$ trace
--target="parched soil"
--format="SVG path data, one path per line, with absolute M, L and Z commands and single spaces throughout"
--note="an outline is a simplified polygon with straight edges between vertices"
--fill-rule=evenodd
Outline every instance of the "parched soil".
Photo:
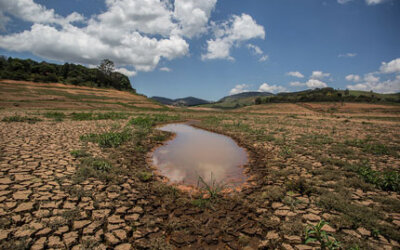
M 314 111 L 297 104 L 287 103 L 275 103 L 271 104 L 265 104 L 249 106 L 241 108 L 236 110 L 236 112 L 246 112 L 255 113 L 274 114 L 298 114 L 303 115 L 312 114 L 316 113 Z
M 164 183 L 161 178 L 151 174 L 151 169 L 146 161 L 147 153 L 169 137 L 164 133 L 153 129 L 145 133 L 136 126 L 129 125 L 129 119 L 74 121 L 68 117 L 57 121 L 45 117 L 42 109 L 0 109 L 0 119 L 14 115 L 35 117 L 43 119 L 35 123 L 19 122 L 0 122 L 0 248 L 63 249 L 278 249 L 314 249 L 321 246 L 318 242 L 305 244 L 305 231 L 308 225 L 315 225 L 322 220 L 329 222 L 321 229 L 331 234 L 345 250 L 355 246 L 361 249 L 396 249 L 400 247 L 400 195 L 363 175 L 358 168 L 367 166 L 375 173 L 399 172 L 400 122 L 382 123 L 373 119 L 362 123 L 351 118 L 339 119 L 294 104 L 278 105 L 266 109 L 254 107 L 242 109 L 243 113 L 178 110 L 173 109 L 162 113 L 183 120 L 196 119 L 201 121 L 196 126 L 230 136 L 249 152 L 248 174 L 252 183 L 239 192 L 218 195 L 212 199 L 204 194 L 190 195 Z M 105 148 L 96 143 L 80 140 L 82 135 L 121 131 L 123 127 L 132 129 L 134 136 L 117 147 Z M 70 154 L 74 150 L 83 150 L 91 157 L 108 161 L 113 167 L 107 174 L 88 175 L 82 157 Z M 129 118 L 147 115 L 162 114 L 158 111 L 128 111 Z

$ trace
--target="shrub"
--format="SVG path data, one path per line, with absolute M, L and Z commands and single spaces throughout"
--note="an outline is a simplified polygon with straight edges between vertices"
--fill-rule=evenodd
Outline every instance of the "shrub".
M 80 139 L 84 141 L 88 141 L 96 143 L 98 143 L 100 147 L 107 148 L 114 148 L 119 146 L 123 143 L 132 138 L 132 135 L 130 131 L 126 130 L 125 130 L 121 132 L 108 132 L 101 134 L 89 134 L 81 136 Z

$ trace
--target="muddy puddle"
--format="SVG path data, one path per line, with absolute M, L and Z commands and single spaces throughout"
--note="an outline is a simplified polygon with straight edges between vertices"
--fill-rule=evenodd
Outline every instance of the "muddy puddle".
M 235 141 L 229 137 L 193 127 L 187 124 L 179 123 L 175 124 L 167 124 L 157 129 L 174 133 L 176 136 L 165 144 L 154 151 L 152 155 L 152 163 L 162 175 L 167 177 L 171 183 L 197 186 L 200 175 L 208 184 L 214 182 L 223 183 L 231 187 L 238 186 L 246 181 L 246 176 L 244 175 L 242 166 L 247 163 L 247 154 L 245 150 L 237 145 Z

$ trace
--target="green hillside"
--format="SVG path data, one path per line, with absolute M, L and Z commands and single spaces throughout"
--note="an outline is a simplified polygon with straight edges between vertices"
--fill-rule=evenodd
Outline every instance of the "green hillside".
M 204 105 L 201 105 L 201 107 L 220 108 L 224 109 L 228 109 L 237 108 L 245 106 L 254 105 L 256 101 L 257 98 L 272 96 L 274 95 L 272 93 L 264 92 L 244 92 L 238 94 L 227 96 L 222 98 L 218 101 L 217 102 Z
M 120 73 L 113 71 L 114 63 L 108 60 L 104 60 L 99 68 L 90 68 L 80 65 L 66 63 L 62 65 L 55 64 L 44 62 L 37 62 L 30 59 L 22 59 L 0 56 L 0 79 L 5 79 L 18 80 L 49 83 L 56 82 L 81 86 L 96 87 L 113 88 L 119 90 L 124 90 L 135 91 L 132 87 L 128 77 Z

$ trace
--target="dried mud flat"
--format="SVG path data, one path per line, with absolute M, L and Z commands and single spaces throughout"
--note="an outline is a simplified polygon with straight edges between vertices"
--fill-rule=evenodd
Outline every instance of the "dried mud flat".
M 132 126 L 135 132 L 135 125 L 128 125 L 128 119 L 108 120 L 73 121 L 67 117 L 57 122 L 43 116 L 42 110 L 6 109 L 0 110 L 0 120 L 16 114 L 41 117 L 42 121 L 31 124 L 24 122 L 0 122 L 0 249 L 178 249 L 316 249 L 320 247 L 319 243 L 305 244 L 304 232 L 307 224 L 316 225 L 321 219 L 330 223 L 322 228 L 338 240 L 344 250 L 356 246 L 362 249 L 398 249 L 400 238 L 400 195 L 396 192 L 387 190 L 359 173 L 356 166 L 368 165 L 373 172 L 399 171 L 400 122 L 380 123 L 373 120 L 358 121 L 337 119 L 319 114 L 302 117 L 289 113 L 287 105 L 280 111 L 277 104 L 271 112 L 264 111 L 256 114 L 178 111 L 172 110 L 164 114 L 181 120 L 196 119 L 203 121 L 196 126 L 230 136 L 249 151 L 249 173 L 251 183 L 239 193 L 218 196 L 212 200 L 201 195 L 189 195 L 163 183 L 160 179 L 153 175 L 146 161 L 147 153 L 168 137 L 160 131 L 152 130 L 143 136 L 136 136 L 116 147 L 103 148 L 97 143 L 81 141 L 80 136 L 91 133 L 100 134 L 109 131 L 119 131 L 121 127 Z M 108 160 L 114 170 L 107 176 L 102 175 L 86 178 L 81 157 L 71 155 L 72 150 L 84 149 L 92 158 Z M 129 112 L 129 118 L 159 113 L 150 111 Z

